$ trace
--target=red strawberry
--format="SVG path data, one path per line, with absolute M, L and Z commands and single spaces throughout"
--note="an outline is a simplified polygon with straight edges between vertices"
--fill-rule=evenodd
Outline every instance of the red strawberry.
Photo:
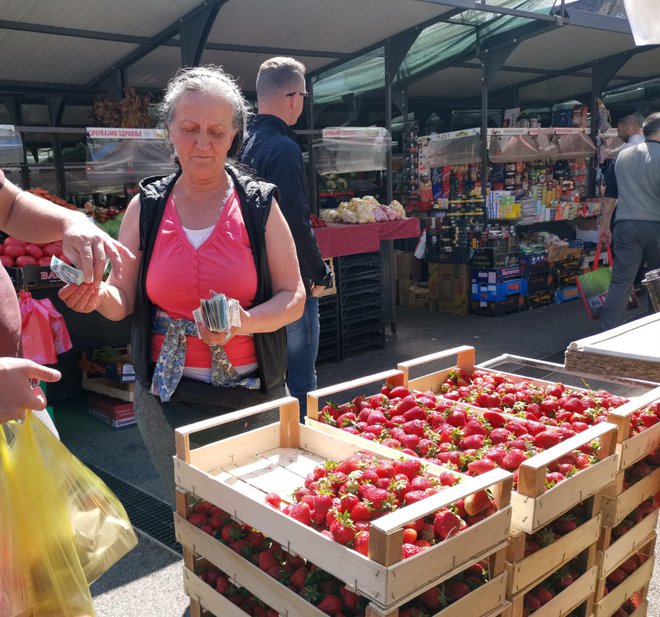
M 618 567 L 622 570 L 628 575 L 632 574 L 639 566 L 637 562 L 634 558 L 628 558 Z
M 546 586 L 544 584 L 540 584 L 533 588 L 530 592 L 530 594 L 537 598 L 542 607 L 553 598 L 555 594 Z
M 618 568 L 613 571 L 607 576 L 607 580 L 615 586 L 619 585 L 621 583 L 625 580 L 628 575 L 622 568 Z
M 459 581 L 450 581 L 445 582 L 445 594 L 451 601 L 455 601 L 461 598 L 470 593 L 470 589 L 466 583 Z
M 491 410 L 484 410 L 483 415 L 484 419 L 494 428 L 500 428 L 505 427 L 508 421 L 508 417 L 504 414 L 500 412 Z
M 448 605 L 448 601 L 444 594 L 441 586 L 437 586 L 429 589 L 422 593 L 418 598 L 425 607 L 433 611 L 433 613 L 440 611 Z
M 530 592 L 524 595 L 524 604 L 530 613 L 535 611 L 541 608 L 541 604 L 539 600 Z
M 340 598 L 337 595 L 331 594 L 326 596 L 317 604 L 317 608 L 323 612 L 331 616 L 335 616 L 339 615 L 342 611 L 342 603 Z
M 372 519 L 374 514 L 373 509 L 368 503 L 362 502 L 358 502 L 350 511 L 350 516 L 353 521 L 367 521 Z
M 217 577 L 215 585 L 216 590 L 221 594 L 224 595 L 226 594 L 231 585 L 230 581 L 228 576 L 222 574 Z
M 501 466 L 505 469 L 510 471 L 515 470 L 528 458 L 525 453 L 519 450 L 511 450 L 506 453 L 503 461 Z
M 187 518 L 188 522 L 197 527 L 201 527 L 206 525 L 207 519 L 206 514 L 196 513 L 190 513 Z
M 485 459 L 476 459 L 478 460 L 471 461 L 468 465 L 468 473 L 471 475 L 476 476 L 487 472 L 497 467 L 497 464 L 493 460 Z
M 340 586 L 339 592 L 342 602 L 344 608 L 354 612 L 358 610 L 360 598 L 357 594 L 350 590 L 345 586 Z
M 300 567 L 292 573 L 289 579 L 289 583 L 294 586 L 298 589 L 301 589 L 305 584 L 307 580 L 309 573 L 309 569 L 305 567 Z
M 357 531 L 350 521 L 350 517 L 346 517 L 346 515 L 339 515 L 339 517 L 332 522 L 330 526 L 330 531 L 333 540 L 341 544 L 346 545 L 354 539 Z
M 565 478 L 564 474 L 557 472 L 550 472 L 546 474 L 546 488 L 552 488 L 560 482 L 564 480 Z
M 261 570 L 266 571 L 274 567 L 279 567 L 279 563 L 275 555 L 269 550 L 265 550 L 258 553 L 257 557 L 257 561 L 258 565 Z
M 462 525 L 462 521 L 460 517 L 448 510 L 439 510 L 434 517 L 433 525 L 435 533 L 443 540 L 459 531 Z
M 422 472 L 423 464 L 421 460 L 417 459 L 403 459 L 395 463 L 395 470 L 396 474 L 403 474 L 411 480 Z
M 365 530 L 363 531 L 358 531 L 354 539 L 353 548 L 359 553 L 365 556 L 368 556 L 369 532 Z
M 308 503 L 304 502 L 300 502 L 292 505 L 289 511 L 289 516 L 295 520 L 305 525 L 311 525 L 311 509 Z
M 472 435 L 465 437 L 460 441 L 460 445 L 461 449 L 466 450 L 478 450 L 484 446 L 485 436 L 481 434 L 472 434 Z
M 490 432 L 489 436 L 488 436 L 492 443 L 495 444 L 504 443 L 513 439 L 514 437 L 512 432 L 505 428 L 496 428 Z
M 464 506 L 466 513 L 470 516 L 474 516 L 480 513 L 491 505 L 490 499 L 488 494 L 485 490 L 481 490 L 467 496 L 464 500 Z
M 402 560 L 413 556 L 425 550 L 425 548 L 414 544 L 403 543 L 402 546 Z
M 561 436 L 557 432 L 553 431 L 544 431 L 537 434 L 534 438 L 534 442 L 536 446 L 545 450 L 550 448 L 560 443 L 561 441 Z
M 577 523 L 574 517 L 568 515 L 557 519 L 551 524 L 555 532 L 561 535 L 565 535 L 569 533 L 577 528 Z

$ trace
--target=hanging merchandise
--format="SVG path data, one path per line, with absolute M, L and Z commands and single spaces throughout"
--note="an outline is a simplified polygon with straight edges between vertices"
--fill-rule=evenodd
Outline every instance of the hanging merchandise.
M 56 309 L 50 299 L 34 299 L 29 291 L 19 291 L 19 304 L 22 321 L 22 344 L 24 357 L 28 358 L 40 364 L 55 364 L 57 360 L 57 355 L 65 352 L 72 348 L 72 342 L 63 317 Z

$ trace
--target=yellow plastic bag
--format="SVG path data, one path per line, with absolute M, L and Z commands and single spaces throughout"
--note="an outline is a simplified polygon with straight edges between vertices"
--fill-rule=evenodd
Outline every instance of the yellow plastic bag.
M 41 422 L 33 422 L 40 444 L 53 472 L 62 482 L 67 496 L 71 523 L 74 535 L 74 542 L 87 582 L 92 583 L 137 545 L 138 540 L 123 506 L 119 500 L 103 481 L 70 452 Z
M 14 517 L 15 512 L 10 501 L 10 492 L 8 484 L 8 475 L 11 464 L 9 449 L 6 436 L 2 425 L 0 425 L 0 617 L 19 617 L 26 614 L 28 606 L 26 583 L 26 575 L 20 549 L 18 545 Z
M 11 423 L 16 435 L 11 452 L 11 462 L 7 474 L 9 493 L 9 502 L 13 511 L 20 553 L 26 570 L 30 617 L 93 617 L 95 613 L 88 585 L 76 551 L 64 480 L 51 466 L 52 457 L 49 453 L 48 446 L 49 441 L 57 441 L 52 434 L 28 413 L 24 424 Z

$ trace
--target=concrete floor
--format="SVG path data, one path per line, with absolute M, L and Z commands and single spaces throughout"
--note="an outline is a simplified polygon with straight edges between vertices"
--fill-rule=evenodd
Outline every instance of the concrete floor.
M 318 368 L 319 388 L 394 368 L 399 362 L 460 345 L 475 346 L 478 363 L 506 353 L 563 363 L 563 353 L 570 342 L 594 334 L 597 330 L 596 324 L 588 320 L 582 302 L 574 301 L 496 318 L 471 315 L 457 316 L 399 308 L 396 319 L 396 334 L 386 336 L 385 348 L 366 351 L 338 362 L 321 364 Z M 186 614 L 188 601 L 183 591 L 180 557 L 140 533 L 140 545 L 92 586 L 98 617 L 179 617 Z M 56 421 L 63 440 L 72 451 L 84 461 L 93 464 L 157 497 L 162 498 L 162 490 L 135 427 L 114 431 L 86 415 L 83 398 L 56 403 Z M 649 596 L 650 602 L 649 615 L 660 615 L 660 569 L 657 564 Z M 582 386 L 580 379 L 558 375 L 555 379 Z M 622 394 L 626 394 L 626 387 L 617 385 L 610 388 Z M 597 389 L 602 384 L 590 379 L 588 384 Z M 630 319 L 640 314 L 638 310 L 629 312 Z

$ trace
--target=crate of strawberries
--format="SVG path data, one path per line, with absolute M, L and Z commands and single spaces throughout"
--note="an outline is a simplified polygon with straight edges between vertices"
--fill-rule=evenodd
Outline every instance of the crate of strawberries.
M 513 473 L 515 491 L 512 496 L 513 524 L 528 533 L 532 533 L 614 481 L 617 468 L 615 449 L 616 426 L 603 422 L 578 430 L 564 426 L 545 424 L 536 419 L 516 416 L 494 408 L 480 408 L 446 399 L 430 390 L 422 391 L 401 384 L 405 377 L 402 371 L 390 371 L 339 384 L 309 393 L 307 423 L 327 432 L 340 430 L 354 436 L 354 444 L 362 440 L 422 458 L 427 461 L 452 467 L 461 473 L 476 476 L 500 467 Z M 361 387 L 363 394 L 349 398 L 356 389 Z
M 184 586 L 189 596 L 207 610 L 218 616 L 249 614 L 258 617 L 269 617 L 284 613 L 290 617 L 310 617 L 328 615 L 351 617 L 372 617 L 383 615 L 390 617 L 459 617 L 468 613 L 479 617 L 498 614 L 507 607 L 506 594 L 506 575 L 502 570 L 502 560 L 496 556 L 471 564 L 443 582 L 433 585 L 402 605 L 388 609 L 384 614 L 364 596 L 352 590 L 350 586 L 302 556 L 291 552 L 287 548 L 247 524 L 242 524 L 225 511 L 210 502 L 190 498 L 187 503 L 186 522 L 177 524 L 177 538 L 186 546 L 195 546 L 195 551 L 188 567 L 184 568 Z
M 355 443 L 337 431 L 332 434 L 298 423 L 298 401 L 288 398 L 177 429 L 177 456 L 175 460 L 175 480 L 182 494 L 193 494 L 231 512 L 238 521 L 248 525 L 347 584 L 356 593 L 368 599 L 373 611 L 387 615 L 428 587 L 439 584 L 472 564 L 505 548 L 511 519 L 511 474 L 498 468 L 478 477 L 467 477 L 434 464 L 424 464 L 419 458 L 385 449 L 371 450 L 367 442 Z M 190 436 L 209 427 L 263 413 L 279 408 L 280 421 L 191 451 Z M 175 518 L 178 533 L 187 526 L 184 507 Z

